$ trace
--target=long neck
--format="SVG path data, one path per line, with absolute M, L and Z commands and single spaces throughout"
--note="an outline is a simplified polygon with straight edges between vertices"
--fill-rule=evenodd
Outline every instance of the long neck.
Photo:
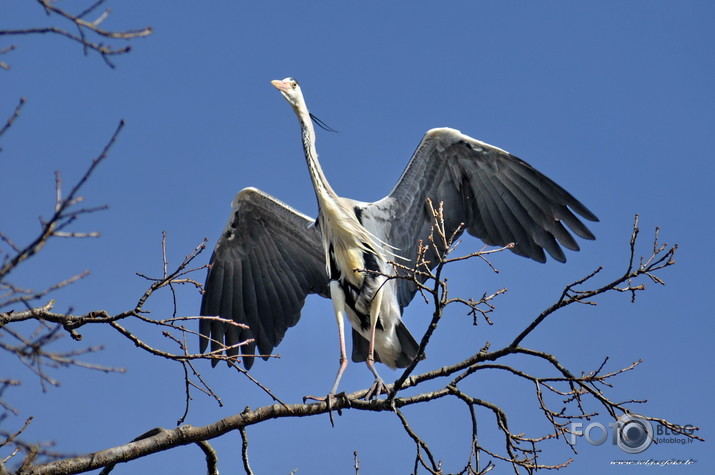
M 315 133 L 311 119 L 307 109 L 303 109 L 297 112 L 301 127 L 302 142 L 307 163 L 316 194 L 319 204 L 324 204 L 326 200 L 333 201 L 338 197 L 328 182 L 323 172 L 319 162 L 315 144 Z

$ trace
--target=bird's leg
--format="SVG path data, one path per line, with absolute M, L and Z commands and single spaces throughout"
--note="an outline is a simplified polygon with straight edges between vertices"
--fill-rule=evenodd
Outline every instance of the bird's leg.
M 344 333 L 345 301 L 345 294 L 338 282 L 334 280 L 330 282 L 331 299 L 333 304 L 338 327 L 340 352 L 339 367 L 334 383 L 326 397 L 304 396 L 304 402 L 309 399 L 318 401 L 327 402 L 331 425 L 335 425 L 332 414 L 332 406 L 335 395 L 344 371 L 348 363 Z
M 340 382 L 342 375 L 348 364 L 344 331 L 345 303 L 345 296 L 337 281 L 331 281 L 330 285 L 331 295 L 338 327 L 339 337 L 340 356 L 339 361 L 339 368 L 333 385 L 328 395 L 334 395 L 336 392 Z
M 375 381 L 365 397 L 365 399 L 370 399 L 373 397 L 377 397 L 381 394 L 387 392 L 385 385 L 382 379 L 379 375 L 374 365 L 375 361 L 374 355 L 375 351 L 375 340 L 377 323 L 381 306 L 382 294 L 382 290 L 380 287 L 374 296 L 370 306 L 370 334 L 368 354 L 366 360 L 366 364 L 375 377 Z

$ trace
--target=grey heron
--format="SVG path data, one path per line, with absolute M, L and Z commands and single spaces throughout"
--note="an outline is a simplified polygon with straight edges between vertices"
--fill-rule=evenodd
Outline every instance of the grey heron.
M 427 131 L 393 190 L 378 202 L 366 203 L 337 196 L 321 169 L 316 150 L 314 127 L 299 84 L 292 78 L 272 81 L 298 116 L 304 153 L 318 204 L 318 216 L 316 221 L 254 187 L 241 190 L 233 200 L 231 215 L 212 256 L 201 307 L 201 315 L 216 315 L 248 325 L 248 329 L 208 319 L 200 321 L 201 352 L 210 344 L 212 351 L 220 351 L 225 343 L 228 356 L 237 356 L 239 342 L 254 340 L 240 347 L 246 369 L 252 368 L 256 347 L 265 359 L 281 341 L 289 327 L 297 324 L 307 294 L 315 293 L 332 300 L 339 331 L 340 356 L 338 373 L 328 396 L 335 395 L 347 361 L 343 319 L 347 318 L 352 328 L 352 361 L 366 362 L 374 377 L 378 395 L 383 384 L 373 362 L 381 362 L 392 368 L 407 367 L 418 353 L 418 345 L 400 318 L 417 291 L 415 283 L 401 279 L 387 279 L 389 255 L 397 252 L 407 259 L 414 254 L 419 241 L 427 237 L 434 219 L 426 202 L 444 203 L 446 233 L 451 234 L 461 226 L 488 245 L 516 244 L 511 251 L 539 262 L 546 262 L 545 250 L 553 259 L 564 263 L 566 258 L 561 246 L 578 252 L 580 246 L 566 228 L 583 239 L 594 240 L 594 236 L 575 214 L 593 222 L 599 219 L 571 194 L 524 161 L 507 152 L 446 127 Z M 425 259 L 435 264 L 434 250 L 429 250 Z

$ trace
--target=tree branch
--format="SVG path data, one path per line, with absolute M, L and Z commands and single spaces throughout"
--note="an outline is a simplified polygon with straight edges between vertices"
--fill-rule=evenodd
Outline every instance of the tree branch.
M 94 35 L 102 39 L 128 41 L 148 36 L 153 32 L 151 27 L 118 31 L 107 30 L 100 27 L 101 23 L 109 16 L 111 10 L 105 9 L 94 21 L 88 21 L 83 18 L 94 11 L 107 0 L 96 1 L 78 14 L 73 14 L 56 6 L 57 1 L 47 0 L 36 0 L 48 16 L 53 16 L 67 21 L 76 29 L 77 34 L 56 26 L 47 26 L 0 30 L 0 36 L 51 35 L 56 35 L 68 39 L 81 45 L 86 56 L 91 50 L 99 54 L 108 66 L 114 68 L 115 66 L 110 57 L 127 53 L 132 50 L 130 45 L 119 47 L 112 45 L 107 45 L 99 41 L 89 39 L 88 35 Z M 12 51 L 16 47 L 13 45 L 2 50 L 0 54 Z M 9 64 L 2 62 L 0 68 L 9 70 Z
M 418 356 L 387 389 L 387 398 L 366 400 L 367 389 L 337 396 L 331 403 L 286 404 L 238 365 L 240 356 L 226 357 L 223 349 L 206 354 L 193 354 L 188 351 L 187 336 L 196 337 L 198 332 L 183 325 L 198 319 L 220 319 L 216 316 L 198 317 L 176 317 L 175 286 L 186 284 L 201 291 L 202 285 L 190 275 L 207 267 L 190 268 L 191 263 L 205 248 L 205 239 L 170 273 L 166 255 L 166 233 L 162 234 L 162 277 L 154 278 L 138 274 L 151 283 L 132 309 L 113 315 L 101 310 L 81 315 L 54 313 L 52 301 L 43 306 L 0 314 L 0 327 L 21 342 L 21 347 L 32 351 L 3 348 L 27 357 L 33 370 L 45 381 L 52 382 L 39 363 L 43 358 L 58 364 L 82 365 L 76 359 L 82 352 L 59 356 L 36 352 L 47 342 L 26 340 L 7 326 L 21 321 L 36 320 L 42 325 L 55 324 L 55 328 L 41 337 L 50 342 L 65 329 L 77 340 L 82 339 L 77 330 L 87 324 L 106 324 L 148 354 L 178 362 L 183 368 L 186 398 L 185 410 L 178 423 L 183 423 L 189 413 L 190 389 L 195 388 L 221 402 L 219 397 L 203 379 L 192 363 L 196 359 L 222 360 L 258 385 L 277 403 L 227 417 L 203 427 L 183 425 L 173 429 L 158 428 L 143 434 L 130 443 L 90 454 L 40 464 L 34 463 L 39 450 L 7 434 L 7 444 L 14 444 L 25 453 L 25 459 L 18 473 L 78 473 L 104 467 L 107 474 L 114 465 L 190 443 L 197 443 L 206 454 L 209 473 L 216 470 L 217 455 L 206 441 L 237 429 L 242 437 L 242 460 L 246 473 L 252 473 L 248 457 L 247 427 L 267 420 L 310 416 L 351 409 L 355 411 L 392 412 L 399 418 L 407 435 L 416 443 L 415 472 L 420 465 L 431 473 L 442 473 L 442 465 L 426 441 L 415 432 L 401 408 L 428 403 L 445 398 L 454 398 L 466 404 L 470 413 L 472 440 L 467 464 L 461 473 L 485 473 L 496 467 L 491 459 L 482 469 L 480 452 L 495 460 L 508 462 L 517 474 L 520 470 L 559 469 L 568 465 L 573 459 L 557 464 L 544 464 L 539 461 L 539 443 L 561 437 L 575 453 L 575 448 L 569 440 L 571 420 L 590 419 L 598 413 L 584 409 L 587 396 L 598 404 L 615 420 L 620 413 L 631 413 L 630 406 L 644 401 L 614 402 L 606 394 L 614 378 L 635 369 L 639 361 L 618 370 L 604 371 L 608 358 L 595 370 L 577 375 L 550 353 L 522 346 L 523 341 L 556 311 L 574 303 L 595 304 L 595 297 L 610 291 L 635 293 L 646 288 L 636 280 L 646 278 L 661 285 L 665 283 L 656 273 L 674 264 L 676 247 L 659 244 L 657 229 L 651 255 L 635 266 L 636 239 L 639 232 L 637 215 L 631 237 L 629 263 L 625 272 L 609 282 L 593 289 L 584 286 L 600 275 L 601 268 L 566 286 L 555 303 L 542 312 L 507 345 L 493 351 L 488 341 L 481 350 L 460 362 L 413 375 L 419 365 L 431 338 L 438 329 L 446 307 L 451 304 L 464 305 L 476 325 L 479 315 L 492 325 L 488 314 L 495 310 L 493 300 L 507 289 L 483 294 L 480 299 L 450 297 L 443 274 L 445 266 L 463 258 L 450 256 L 459 246 L 444 231 L 443 209 L 433 209 L 434 225 L 427 245 L 420 245 L 413 269 L 394 263 L 395 274 L 386 277 L 410 279 L 433 306 L 432 320 L 420 341 Z M 461 388 L 462 383 L 486 372 L 502 372 L 531 383 L 534 388 L 534 397 L 552 430 L 535 436 L 512 433 L 507 414 L 496 402 L 473 396 Z M 87 172 L 65 199 L 58 178 L 55 214 L 45 225 L 41 237 L 17 253 L 6 273 L 37 252 L 59 227 L 62 217 L 69 213 L 67 203 L 76 203 L 78 191 L 107 153 L 122 125 Z M 161 349 L 148 344 L 119 322 L 128 318 L 161 328 L 166 339 L 179 348 L 178 352 Z M 480 441 L 477 436 L 477 411 L 483 411 L 492 416 L 505 439 L 501 449 Z M 172 317 L 161 319 L 148 318 L 144 305 L 161 288 L 171 289 L 174 311 Z M 544 362 L 547 375 L 539 375 L 520 369 L 517 363 L 507 364 L 499 362 L 507 356 Z M 680 434 L 699 440 L 699 436 L 662 418 L 643 416 Z M 487 256 L 510 248 L 506 247 L 468 254 L 465 259 L 479 258 L 497 273 Z M 440 388 L 429 390 L 423 389 L 426 382 L 448 378 Z M 437 264 L 432 271 L 425 257 L 428 249 L 433 251 Z M 561 398 L 561 410 L 552 410 L 550 398 Z M 239 325 L 232 321 L 222 319 L 226 324 Z M 411 387 L 414 394 L 403 395 Z

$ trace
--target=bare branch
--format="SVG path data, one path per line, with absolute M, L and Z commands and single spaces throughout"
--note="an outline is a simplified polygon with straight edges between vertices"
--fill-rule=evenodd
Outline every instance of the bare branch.
M 248 454 L 248 440 L 246 431 L 245 427 L 240 427 L 239 431 L 242 441 L 242 460 L 244 467 L 244 469 L 247 475 L 253 475 L 253 472 L 250 466 Z
M 0 137 L 11 127 L 20 114 L 22 109 L 27 101 L 23 96 L 19 101 L 19 102 L 11 116 L 7 120 L 3 126 L 0 130 Z
M 522 343 L 549 315 L 573 303 L 595 303 L 595 297 L 610 291 L 636 292 L 641 286 L 636 279 L 646 278 L 661 284 L 665 283 L 656 273 L 674 263 L 673 256 L 677 248 L 659 244 L 657 230 L 651 255 L 635 267 L 635 238 L 638 232 L 636 219 L 631 241 L 631 257 L 627 272 L 604 285 L 591 289 L 584 287 L 600 275 L 600 268 L 564 288 L 558 300 L 541 313 L 506 346 L 493 350 L 488 342 L 476 353 L 461 362 L 413 375 L 422 359 L 418 357 L 393 384 L 387 385 L 388 397 L 366 400 L 367 389 L 337 396 L 330 403 L 286 404 L 238 365 L 241 358 L 225 356 L 225 348 L 206 354 L 193 354 L 188 351 L 187 337 L 197 337 L 197 331 L 184 325 L 199 319 L 219 319 L 230 326 L 240 324 L 214 316 L 203 317 L 177 316 L 175 286 L 186 284 L 201 291 L 202 285 L 190 275 L 206 266 L 191 268 L 191 263 L 205 248 L 205 239 L 171 272 L 166 255 L 166 233 L 161 234 L 162 271 L 159 279 L 138 274 L 150 282 L 149 288 L 138 299 L 133 309 L 113 315 L 101 310 L 82 315 L 53 313 L 53 301 L 44 306 L 0 314 L 0 326 L 27 348 L 43 347 L 44 343 L 25 339 L 7 326 L 11 323 L 34 319 L 43 325 L 55 324 L 54 329 L 42 337 L 50 341 L 64 330 L 78 337 L 77 329 L 89 324 L 106 324 L 148 354 L 178 362 L 183 368 L 186 405 L 178 423 L 187 419 L 192 387 L 222 402 L 192 364 L 195 359 L 221 360 L 263 389 L 276 403 L 228 417 L 203 427 L 185 425 L 172 429 L 155 429 L 127 444 L 91 454 L 71 457 L 43 464 L 36 463 L 37 450 L 7 434 L 8 444 L 14 444 L 26 454 L 21 473 L 77 473 L 104 467 L 107 474 L 115 464 L 196 442 L 206 454 L 209 473 L 216 470 L 216 454 L 206 441 L 237 429 L 242 436 L 242 460 L 246 473 L 252 473 L 248 456 L 247 427 L 267 420 L 318 415 L 346 410 L 395 413 L 406 433 L 416 444 L 415 473 L 420 466 L 431 473 L 442 473 L 442 463 L 427 442 L 412 428 L 402 408 L 448 398 L 460 400 L 468 407 L 471 423 L 471 441 L 467 464 L 461 473 L 487 473 L 495 468 L 495 461 L 508 462 L 515 471 L 557 470 L 568 465 L 572 459 L 556 464 L 544 464 L 539 459 L 542 441 L 560 438 L 575 452 L 575 448 L 570 441 L 572 421 L 592 418 L 598 413 L 586 410 L 588 400 L 595 401 L 614 421 L 621 414 L 630 414 L 632 406 L 644 402 L 639 400 L 613 401 L 607 394 L 615 378 L 635 369 L 640 360 L 620 369 L 606 369 L 607 357 L 595 370 L 575 372 L 563 365 L 556 356 L 541 350 L 524 347 Z M 478 299 L 448 296 L 444 266 L 463 259 L 449 256 L 457 247 L 453 236 L 445 236 L 441 207 L 433 210 L 434 224 L 429 246 L 419 246 L 413 269 L 394 262 L 395 274 L 386 278 L 411 279 L 433 307 L 432 319 L 420 342 L 419 355 L 423 356 L 448 304 L 464 305 L 476 325 L 478 316 L 493 324 L 488 315 L 495 310 L 493 300 L 507 289 L 484 294 Z M 511 432 L 507 413 L 497 403 L 471 395 L 462 388 L 463 382 L 487 372 L 501 372 L 533 384 L 534 398 L 551 429 L 534 436 Z M 167 350 L 150 345 L 120 322 L 125 319 L 132 319 L 160 329 L 168 342 L 179 350 Z M 150 319 L 144 307 L 160 288 L 170 288 L 174 310 L 170 318 Z M 477 433 L 478 411 L 484 411 L 493 418 L 503 437 L 502 445 L 480 440 Z M 692 430 L 654 416 L 641 416 L 675 432 L 699 440 Z M 496 269 L 486 258 L 507 248 L 480 251 L 463 257 L 482 259 L 496 273 Z M 542 362 L 545 368 L 537 372 L 520 369 L 519 358 Z M 77 353 L 51 358 L 53 364 L 80 364 L 76 360 Z M 33 353 L 27 352 L 28 364 L 45 381 L 53 382 L 40 366 L 34 367 Z M 57 210 L 61 211 L 63 201 L 76 199 L 76 191 L 62 199 L 58 179 Z M 426 248 L 434 252 L 437 264 L 432 271 L 425 257 Z M 447 378 L 442 386 L 431 390 L 424 389 L 425 383 Z M 483 452 L 492 458 L 482 467 L 480 456 Z M 500 362 L 509 355 L 511 364 Z M 410 388 L 412 393 L 407 397 L 403 392 Z M 559 404 L 554 410 L 554 398 Z
M 88 21 L 83 18 L 95 11 L 105 0 L 98 0 L 78 14 L 73 14 L 56 6 L 53 0 L 35 0 L 49 16 L 55 16 L 67 21 L 76 29 L 77 34 L 56 26 L 32 27 L 28 28 L 0 30 L 0 36 L 51 35 L 57 35 L 78 43 L 82 46 L 85 55 L 88 55 L 89 51 L 96 51 L 109 67 L 116 67 L 109 59 L 113 56 L 125 54 L 131 50 L 131 46 L 120 46 L 108 45 L 98 41 L 89 39 L 88 35 L 95 35 L 100 39 L 127 41 L 148 36 L 153 32 L 151 27 L 118 31 L 112 31 L 101 28 L 100 26 L 111 12 L 108 8 L 92 21 Z M 6 63 L 0 63 L 0 69 L 10 69 Z M 14 45 L 0 52 L 4 53 L 15 49 Z
M 0 283 L 15 268 L 23 261 L 35 255 L 54 234 L 74 221 L 78 216 L 94 210 L 71 209 L 77 202 L 77 194 L 90 177 L 100 163 L 107 157 L 110 150 L 115 143 L 119 134 L 124 126 L 124 121 L 120 121 L 118 126 L 99 156 L 94 159 L 88 169 L 71 190 L 67 197 L 62 199 L 59 189 L 60 183 L 58 179 L 58 198 L 61 200 L 56 203 L 54 215 L 43 224 L 41 233 L 36 239 L 18 252 L 0 266 Z
M 578 290 L 577 287 L 594 277 L 601 269 L 600 267 L 586 277 L 566 286 L 558 301 L 539 315 L 532 323 L 513 340 L 511 346 L 516 347 L 540 324 L 551 314 L 560 309 L 575 303 L 590 303 L 589 299 L 612 290 L 623 291 L 630 291 L 632 295 L 632 302 L 635 301 L 635 291 L 645 290 L 645 286 L 632 286 L 630 282 L 642 275 L 649 276 L 655 272 L 675 264 L 674 256 L 677 249 L 677 244 L 669 248 L 657 245 L 657 229 L 652 255 L 636 269 L 633 265 L 635 257 L 635 245 L 637 236 L 639 232 L 638 223 L 638 215 L 636 215 L 630 242 L 630 252 L 628 268 L 624 274 L 599 288 L 591 290 Z M 618 286 L 625 282 L 629 283 L 625 289 Z M 663 280 L 658 283 L 664 284 Z
M 415 464 L 419 463 L 432 474 L 440 474 L 442 473 L 440 465 L 435 460 L 428 446 L 414 431 L 410 426 L 406 418 L 400 410 L 396 409 L 395 412 L 408 435 L 412 438 L 416 445 L 416 459 Z M 422 456 L 422 451 L 424 451 L 429 460 L 429 465 L 427 464 Z
M 218 466 L 218 457 L 216 452 L 214 448 L 206 441 L 199 441 L 195 443 L 201 448 L 201 450 L 204 452 L 207 465 L 207 475 L 219 475 Z

